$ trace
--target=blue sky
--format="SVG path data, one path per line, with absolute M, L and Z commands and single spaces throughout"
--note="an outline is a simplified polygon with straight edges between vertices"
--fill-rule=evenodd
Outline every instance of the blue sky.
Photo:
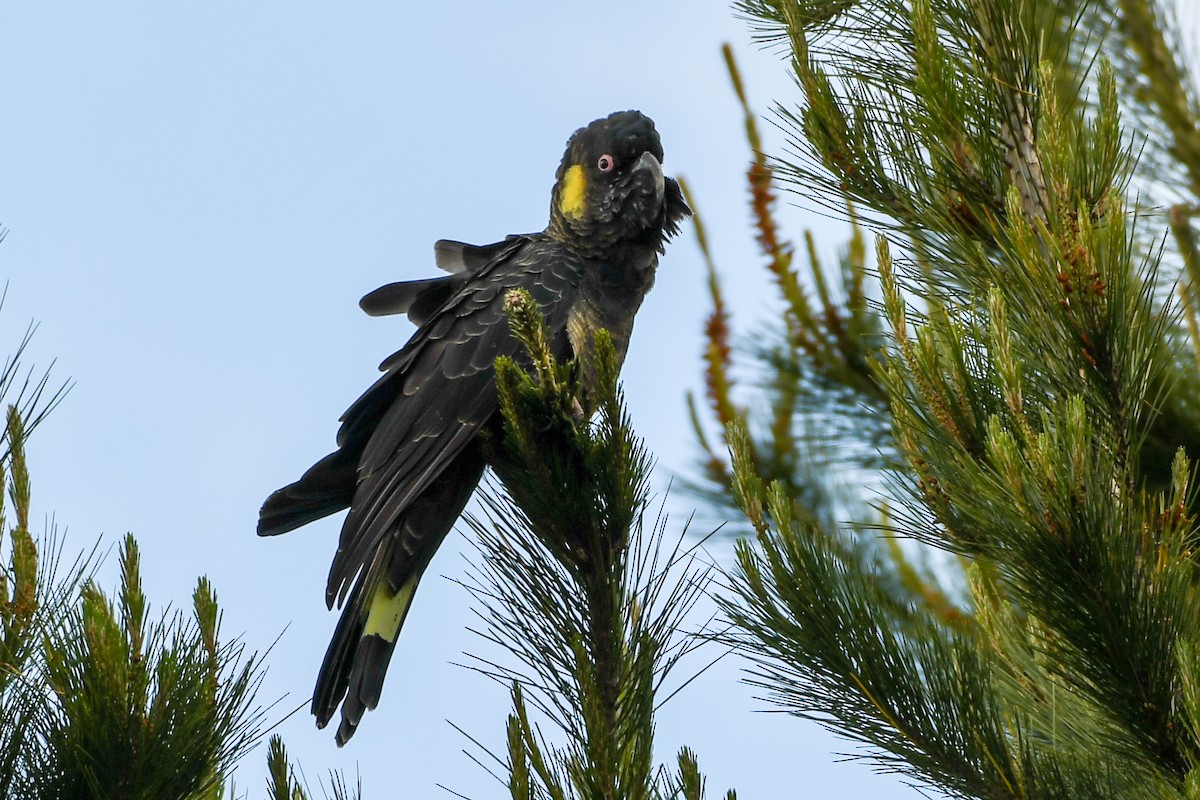
M 71 552 L 133 532 L 142 546 L 146 588 L 153 602 L 185 607 L 198 574 L 211 577 L 225 610 L 223 630 L 261 651 L 287 628 L 270 655 L 261 701 L 288 695 L 269 717 L 305 702 L 335 619 L 323 606 L 323 586 L 340 519 L 326 520 L 283 538 L 262 541 L 253 535 L 258 507 L 270 491 L 292 480 L 332 447 L 339 414 L 374 380 L 376 365 L 412 333 L 404 318 L 369 319 L 356 308 L 359 296 L 385 282 L 434 274 L 431 245 L 439 237 L 484 241 L 544 227 L 554 170 L 571 131 L 613 110 L 637 107 L 655 119 L 664 141 L 667 172 L 687 176 L 698 197 L 739 323 L 749 328 L 772 307 L 745 208 L 742 120 L 723 72 L 719 44 L 732 41 L 759 109 L 794 93 L 781 60 L 752 46 L 746 26 L 723 4 L 614 2 L 445 4 L 353 3 L 25 3 L 8 7 L 0 34 L 0 73 L 5 76 L 0 222 L 12 230 L 0 251 L 8 291 L 0 327 L 6 353 L 30 319 L 41 321 L 29 358 L 76 387 L 30 443 L 35 514 L 55 519 Z M 461 752 L 470 745 L 447 719 L 490 746 L 500 744 L 508 701 L 505 689 L 453 665 L 480 643 L 463 629 L 473 620 L 466 591 L 440 576 L 462 577 L 470 544 L 454 533 L 433 562 L 400 641 L 381 705 L 342 751 L 301 712 L 278 728 L 313 781 L 335 767 L 362 774 L 366 797 L 448 797 L 435 784 L 478 798 L 501 796 L 502 788 Z M 854 748 L 812 724 L 769 712 L 740 681 L 740 664 L 728 658 L 663 708 L 658 733 L 664 760 L 685 743 L 697 750 L 712 793 L 734 786 L 741 796 L 914 797 L 899 780 L 834 756 Z M 669 250 L 641 313 L 623 375 L 632 419 L 658 459 L 657 492 L 694 457 L 683 392 L 699 385 L 701 319 L 707 308 L 702 263 L 689 228 Z M 788 208 L 781 213 L 793 233 L 814 226 L 827 257 L 840 244 L 840 228 L 819 217 Z M 258 798 L 265 774 L 262 748 L 239 768 L 238 785 Z M 693 502 L 677 492 L 668 501 L 677 531 Z M 102 581 L 114 586 L 114 558 Z

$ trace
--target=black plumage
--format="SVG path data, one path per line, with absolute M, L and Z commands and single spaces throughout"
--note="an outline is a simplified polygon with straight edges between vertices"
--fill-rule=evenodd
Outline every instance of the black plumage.
M 336 450 L 309 469 L 300 480 L 272 494 L 261 509 L 258 534 L 274 536 L 349 507 L 328 578 L 325 600 L 345 606 L 316 681 L 312 710 L 322 728 L 340 707 L 339 745 L 352 736 L 365 711 L 378 703 L 386 668 L 421 575 L 467 503 L 487 464 L 478 433 L 495 425 L 499 414 L 493 367 L 496 357 L 519 353 L 502 308 L 508 290 L 527 289 L 544 316 L 554 355 L 563 361 L 585 353 L 597 328 L 609 330 L 620 358 L 625 354 L 636 310 L 652 284 L 659 253 L 688 211 L 677 183 L 661 174 L 662 147 L 652 122 L 637 111 L 625 111 L 597 120 L 573 134 L 557 173 L 547 230 L 480 246 L 444 240 L 435 245 L 436 263 L 448 276 L 389 284 L 366 295 L 360 305 L 371 315 L 406 313 L 419 328 L 405 346 L 381 364 L 384 374 L 342 417 Z

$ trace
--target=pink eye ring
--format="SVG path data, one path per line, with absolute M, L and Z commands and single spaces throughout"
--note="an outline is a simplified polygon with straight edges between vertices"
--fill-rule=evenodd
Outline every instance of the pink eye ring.
M 615 167 L 615 161 L 612 155 L 608 154 L 602 154 L 597 161 L 597 168 L 602 172 L 609 172 Z

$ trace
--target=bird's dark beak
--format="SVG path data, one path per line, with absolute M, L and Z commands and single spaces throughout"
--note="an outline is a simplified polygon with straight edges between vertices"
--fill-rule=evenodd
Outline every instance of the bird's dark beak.
M 661 206 L 665 193 L 665 182 L 660 162 L 650 151 L 644 152 L 633 167 L 632 172 L 646 171 L 652 177 L 655 195 L 655 206 Z

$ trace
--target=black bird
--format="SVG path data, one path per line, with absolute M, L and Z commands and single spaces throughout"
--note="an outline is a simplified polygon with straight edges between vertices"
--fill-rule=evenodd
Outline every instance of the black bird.
M 273 493 L 262 506 L 257 533 L 266 536 L 283 533 L 349 507 L 326 586 L 326 602 L 345 605 L 318 675 L 311 710 L 323 728 L 341 704 L 338 745 L 351 738 L 365 711 L 377 705 L 389 659 L 421 576 L 477 486 L 486 464 L 479 432 L 497 425 L 499 414 L 493 364 L 498 356 L 520 352 L 503 310 L 506 292 L 517 287 L 528 290 L 545 318 L 554 356 L 565 361 L 589 350 L 595 329 L 607 329 L 620 358 L 624 358 L 636 311 L 653 282 L 659 254 L 689 211 L 678 184 L 660 170 L 664 152 L 652 121 L 638 111 L 622 111 L 591 123 L 571 136 L 553 187 L 549 224 L 542 233 L 510 236 L 494 244 L 479 246 L 443 240 L 435 244 L 435 261 L 449 276 L 389 284 L 365 296 L 360 305 L 370 315 L 405 313 L 419 328 L 403 348 L 382 363 L 383 376 L 342 415 L 336 451 L 316 463 L 300 480 Z M 589 376 L 583 375 L 584 408 Z

